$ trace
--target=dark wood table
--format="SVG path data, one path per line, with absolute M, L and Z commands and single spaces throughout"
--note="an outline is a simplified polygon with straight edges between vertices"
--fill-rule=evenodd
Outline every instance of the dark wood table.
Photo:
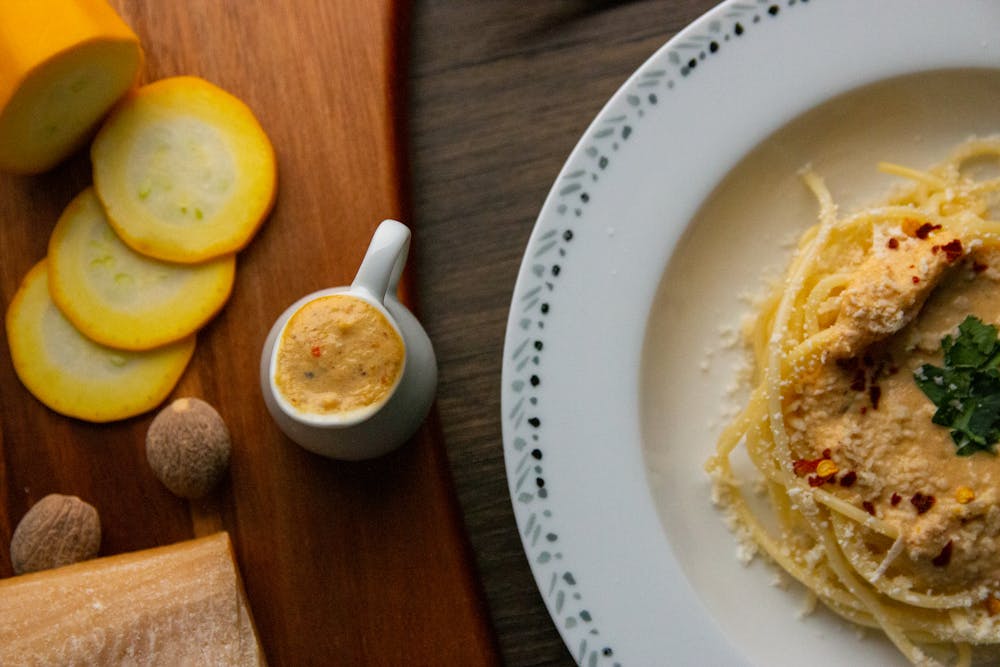
M 541 3 L 512 0 L 426 0 L 415 3 L 410 53 L 409 130 L 417 291 L 422 318 L 436 347 L 440 368 L 438 407 L 461 507 L 505 663 L 512 665 L 573 665 L 538 593 L 522 549 L 508 494 L 500 426 L 500 377 L 502 346 L 510 299 L 522 255 L 537 214 L 558 171 L 588 124 L 625 79 L 669 38 L 716 3 L 710 0 L 547 0 Z

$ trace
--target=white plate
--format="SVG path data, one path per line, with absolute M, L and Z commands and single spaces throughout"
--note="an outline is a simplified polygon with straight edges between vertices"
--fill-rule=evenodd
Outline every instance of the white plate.
M 737 353 L 727 345 L 766 269 L 781 269 L 793 237 L 815 220 L 815 205 L 795 173 L 808 162 L 825 177 L 843 209 L 858 205 L 880 194 L 891 181 L 874 170 L 881 159 L 923 166 L 941 158 L 948 147 L 969 135 L 1000 132 L 1000 2 L 917 0 L 744 0 L 723 3 L 668 42 L 624 84 L 585 133 L 553 185 L 529 241 L 512 300 L 503 359 L 502 414 L 505 459 L 516 520 L 541 594 L 571 653 L 581 665 L 903 665 L 893 648 L 873 633 L 864 636 L 824 611 L 801 619 L 802 591 L 774 586 L 775 570 L 760 564 L 739 566 L 735 543 L 709 499 L 710 487 L 702 468 L 727 413 L 739 402 L 731 387 Z

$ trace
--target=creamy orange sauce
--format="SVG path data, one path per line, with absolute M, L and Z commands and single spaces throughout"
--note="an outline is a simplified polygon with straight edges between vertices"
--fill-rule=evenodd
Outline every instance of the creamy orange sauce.
M 965 457 L 958 456 L 948 429 L 931 422 L 935 407 L 916 385 L 913 374 L 924 363 L 942 366 L 941 338 L 954 332 L 964 318 L 972 313 L 987 323 L 1000 323 L 1000 250 L 979 248 L 953 263 L 930 251 L 940 239 L 917 240 L 900 237 L 899 246 L 861 263 L 844 294 L 836 325 L 841 335 L 830 347 L 827 362 L 803 377 L 786 397 L 786 413 L 793 456 L 798 459 L 817 459 L 826 450 L 839 471 L 836 479 L 822 488 L 875 515 L 896 529 L 903 538 L 905 557 L 898 562 L 917 588 L 942 592 L 957 591 L 979 584 L 997 586 L 1000 580 L 1000 458 L 984 451 Z M 933 504 L 921 514 L 917 494 L 934 497 Z M 849 471 L 856 477 L 848 486 L 840 483 Z M 948 550 L 947 565 L 941 565 L 941 553 Z M 877 541 L 882 538 L 869 534 L 858 538 Z
M 402 371 L 405 357 L 405 347 L 400 335 L 380 311 L 363 300 L 343 293 L 312 300 L 295 312 L 286 325 L 277 351 L 275 383 L 286 400 L 295 408 L 305 413 L 320 415 L 346 414 L 378 404 L 388 397 Z

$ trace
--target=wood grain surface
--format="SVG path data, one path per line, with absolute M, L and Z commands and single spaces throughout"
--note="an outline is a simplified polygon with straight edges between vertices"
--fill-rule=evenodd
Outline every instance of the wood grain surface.
M 439 411 L 456 486 L 505 662 L 510 665 L 571 665 L 575 661 L 562 642 L 531 576 L 514 520 L 505 475 L 501 437 L 500 388 L 501 351 L 510 299 L 524 248 L 538 212 L 562 164 L 592 119 L 627 77 L 669 38 L 716 3 L 711 0 L 547 0 L 543 2 L 426 0 L 415 5 L 411 74 L 410 139 L 415 224 L 422 244 L 415 271 L 424 322 L 436 346 L 440 366 Z
M 197 0 L 111 0 L 140 37 L 147 53 L 144 81 L 180 74 L 200 75 L 242 98 L 256 113 L 275 146 L 280 167 L 277 206 L 251 246 L 239 255 L 235 291 L 224 311 L 200 334 L 194 358 L 174 396 L 197 395 L 217 406 L 233 433 L 231 472 L 218 495 L 193 507 L 171 495 L 153 476 L 144 458 L 144 435 L 152 414 L 109 425 L 94 425 L 58 416 L 33 399 L 16 379 L 4 337 L 0 345 L 0 537 L 6 546 L 16 523 L 33 503 L 52 491 L 78 495 L 98 508 L 103 522 L 103 555 L 176 542 L 222 525 L 231 532 L 264 649 L 274 665 L 495 665 L 496 647 L 475 577 L 435 417 L 404 448 L 379 460 L 358 464 L 337 463 L 308 453 L 284 439 L 265 411 L 258 384 L 259 353 L 270 325 L 290 302 L 315 289 L 349 283 L 377 223 L 385 217 L 408 218 L 404 140 L 400 133 L 404 103 L 400 59 L 406 52 L 410 8 L 403 2 L 364 0 L 275 0 L 208 2 Z M 5 309 L 27 269 L 45 255 L 48 236 L 63 206 L 91 180 L 85 152 L 47 175 L 29 178 L 0 176 L 0 298 Z M 0 550 L 0 577 L 12 574 L 6 548 Z M 413 305 L 412 288 L 403 295 Z

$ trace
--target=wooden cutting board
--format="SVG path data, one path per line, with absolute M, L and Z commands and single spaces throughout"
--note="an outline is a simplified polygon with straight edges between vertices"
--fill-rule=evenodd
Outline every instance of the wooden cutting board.
M 276 208 L 251 245 L 239 256 L 234 294 L 222 313 L 200 333 L 194 359 L 173 396 L 199 396 L 215 405 L 229 424 L 234 444 L 230 473 L 216 497 L 192 506 L 174 497 L 152 476 L 144 457 L 144 435 L 153 414 L 109 425 L 94 425 L 56 415 L 30 396 L 14 375 L 4 333 L 0 347 L 0 540 L 0 576 L 12 575 L 7 546 L 17 521 L 40 497 L 53 492 L 77 495 L 99 508 L 103 529 L 102 555 L 173 543 L 223 526 L 232 536 L 259 632 L 271 665 L 473 665 L 498 663 L 497 651 L 465 538 L 435 417 L 400 451 L 366 463 L 340 463 L 309 454 L 283 437 L 266 412 L 258 383 L 258 360 L 268 329 L 286 306 L 307 292 L 350 282 L 376 225 L 385 217 L 407 220 L 403 77 L 409 6 L 392 0 L 110 0 L 141 38 L 146 54 L 143 81 L 181 74 L 199 75 L 242 98 L 253 109 L 275 145 L 280 169 Z M 0 297 L 5 310 L 24 273 L 45 254 L 48 236 L 62 208 L 92 180 L 85 151 L 46 175 L 31 177 L 0 176 Z M 404 276 L 403 299 L 413 308 L 415 297 Z M 416 226 L 412 253 L 419 253 L 420 231 Z

